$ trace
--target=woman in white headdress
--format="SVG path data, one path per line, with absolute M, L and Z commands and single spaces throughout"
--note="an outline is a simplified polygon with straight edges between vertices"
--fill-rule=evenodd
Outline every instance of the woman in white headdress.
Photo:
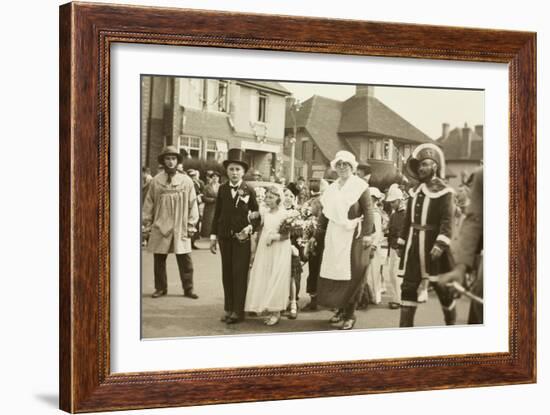
M 325 248 L 323 254 L 320 276 L 318 283 L 318 304 L 324 306 L 337 309 L 336 314 L 330 319 L 330 323 L 338 325 L 340 329 L 348 330 L 353 328 L 356 320 L 355 311 L 361 290 L 362 281 L 369 263 L 370 247 L 372 241 L 373 223 L 371 201 L 367 183 L 353 174 L 358 164 L 353 154 L 347 151 L 339 151 L 331 163 L 332 169 L 338 173 L 338 179 L 330 185 L 320 198 L 322 209 L 322 214 L 319 220 L 319 232 L 324 233 Z

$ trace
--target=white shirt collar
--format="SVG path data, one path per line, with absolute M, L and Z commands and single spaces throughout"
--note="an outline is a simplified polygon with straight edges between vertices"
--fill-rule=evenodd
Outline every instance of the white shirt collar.
M 232 189 L 232 191 L 235 186 L 240 187 L 243 181 L 242 179 L 235 185 L 234 185 L 230 182 L 229 181 L 229 185 Z

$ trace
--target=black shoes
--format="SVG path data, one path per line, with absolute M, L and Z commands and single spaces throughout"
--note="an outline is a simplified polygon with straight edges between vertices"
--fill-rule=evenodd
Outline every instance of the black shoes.
M 356 321 L 353 317 L 352 319 L 346 319 L 344 320 L 342 325 L 340 328 L 340 330 L 349 330 L 353 329 L 354 326 Z
M 153 298 L 157 298 L 168 295 L 167 294 L 167 291 L 165 290 L 157 290 L 150 296 Z M 192 291 L 187 291 L 189 292 L 184 292 L 183 296 L 189 298 L 193 299 L 197 299 L 199 298 L 197 294 L 196 294 Z
M 225 323 L 228 324 L 234 324 L 242 322 L 244 320 L 244 316 L 242 315 L 238 315 L 238 314 L 234 312 L 225 317 Z
M 158 298 L 162 296 L 166 296 L 167 295 L 167 291 L 165 290 L 156 290 L 152 295 L 151 297 L 154 298 Z
M 192 291 L 187 291 L 189 292 L 184 292 L 183 296 L 189 298 L 193 299 L 197 299 L 199 298 L 197 294 L 196 294 Z
M 306 306 L 302 308 L 302 311 L 307 312 L 313 312 L 318 310 L 317 300 L 316 296 L 312 296 L 314 297 L 311 297 L 311 301 Z

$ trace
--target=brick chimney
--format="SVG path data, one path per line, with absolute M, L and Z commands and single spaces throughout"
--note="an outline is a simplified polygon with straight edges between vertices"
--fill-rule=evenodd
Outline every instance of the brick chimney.
M 292 96 L 288 96 L 285 101 L 285 106 L 288 111 L 297 101 L 297 99 L 296 98 Z
M 450 124 L 448 123 L 442 123 L 442 139 L 444 140 L 448 138 L 450 129 Z
M 479 137 L 483 138 L 484 128 L 485 127 L 481 124 L 475 126 L 475 132 Z
M 471 150 L 472 132 L 471 128 L 465 122 L 462 132 L 461 149 L 461 153 L 463 158 L 469 158 L 471 155 Z
M 355 96 L 365 96 L 374 97 L 374 89 L 375 87 L 371 85 L 356 85 L 356 91 Z

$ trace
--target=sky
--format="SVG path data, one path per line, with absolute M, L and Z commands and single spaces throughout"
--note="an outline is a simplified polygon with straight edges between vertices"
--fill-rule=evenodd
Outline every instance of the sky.
M 484 124 L 484 91 L 475 90 L 442 89 L 414 87 L 392 86 L 375 86 L 374 96 L 401 116 L 433 139 L 441 137 L 442 123 L 450 123 L 450 128 L 463 127 L 466 122 L 471 127 L 480 124 Z M 293 93 L 296 98 L 303 102 L 315 94 L 344 101 L 355 93 L 355 85 L 280 82 L 283 86 Z

